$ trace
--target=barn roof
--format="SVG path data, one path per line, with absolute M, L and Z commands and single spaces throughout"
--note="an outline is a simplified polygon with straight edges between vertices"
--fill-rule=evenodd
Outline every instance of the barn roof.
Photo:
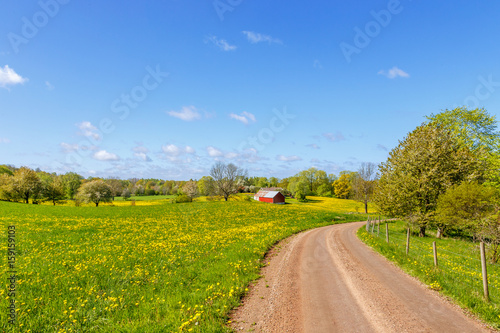
M 255 195 L 256 197 L 273 198 L 281 192 L 277 191 L 265 191 L 261 190 Z

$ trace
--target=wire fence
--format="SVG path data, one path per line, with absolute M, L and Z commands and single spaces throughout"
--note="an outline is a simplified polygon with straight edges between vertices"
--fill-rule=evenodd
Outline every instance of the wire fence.
M 482 265 L 479 244 L 465 241 L 458 241 L 451 239 L 439 239 L 431 237 L 418 237 L 402 222 L 374 220 L 368 219 L 366 227 L 366 231 L 372 246 L 376 246 L 378 250 L 405 269 L 419 277 L 433 289 L 440 290 L 451 296 L 456 296 L 466 302 L 483 302 L 496 308 L 500 305 L 500 266 L 496 264 L 487 264 L 488 278 L 487 288 L 490 294 L 486 293 L 483 282 Z M 436 267 L 433 245 L 435 241 L 437 252 L 437 265 Z

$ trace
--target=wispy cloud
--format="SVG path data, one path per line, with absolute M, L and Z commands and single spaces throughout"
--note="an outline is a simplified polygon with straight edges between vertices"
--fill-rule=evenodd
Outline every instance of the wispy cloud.
M 249 42 L 254 44 L 257 43 L 263 42 L 267 42 L 270 44 L 274 43 L 278 44 L 282 44 L 282 41 L 278 39 L 271 37 L 271 36 L 258 33 L 250 31 L 242 31 L 243 34 L 245 34 Z
M 308 147 L 314 149 L 320 149 L 320 147 L 316 144 L 307 144 L 309 145 L 305 145 Z
M 166 113 L 171 116 L 185 121 L 191 121 L 198 120 L 202 118 L 201 114 L 198 111 L 196 107 L 192 106 L 185 106 L 179 111 L 167 111 Z
M 300 161 L 303 159 L 298 156 L 294 155 L 291 156 L 279 155 L 276 158 L 277 160 L 285 162 L 289 162 Z
M 48 81 L 45 81 L 45 85 L 48 90 L 54 90 L 55 87 Z
M 77 126 L 80 130 L 82 135 L 84 136 L 91 137 L 95 140 L 100 140 L 101 138 L 100 134 L 98 133 L 98 129 L 89 122 L 87 121 L 83 121 L 85 122 L 78 123 Z
M 377 149 L 384 151 L 388 151 L 387 147 L 385 147 L 385 146 L 381 144 L 377 144 Z
M 5 67 L 0 67 L 0 87 L 4 87 L 4 88 L 10 85 L 13 85 L 22 84 L 28 81 L 28 79 L 23 77 L 18 74 L 11 68 L 7 65 L 3 66 Z
M 323 67 L 320 61 L 316 59 L 315 59 L 313 63 L 313 67 L 319 69 L 323 69 Z
M 253 123 L 256 122 L 256 117 L 251 113 L 244 111 L 239 115 L 232 113 L 229 115 L 230 117 L 231 118 L 239 121 L 247 125 L 251 122 Z
M 70 153 L 78 151 L 80 148 L 78 144 L 70 144 L 63 142 L 60 145 L 63 152 L 66 153 Z
M 210 42 L 216 46 L 220 49 L 224 51 L 233 51 L 237 49 L 238 48 L 234 45 L 230 45 L 226 40 L 218 38 L 215 36 L 210 36 L 206 38 L 205 43 Z
M 10 139 L 6 138 L 0 138 L 0 144 L 3 143 L 10 143 L 11 142 Z
M 342 133 L 338 132 L 336 133 L 326 133 L 322 134 L 327 140 L 332 142 L 336 142 L 340 141 L 345 140 L 345 138 Z
M 95 153 L 94 152 L 93 158 L 100 161 L 116 161 L 120 160 L 119 156 L 113 153 L 108 152 L 105 150 L 101 150 Z
M 406 72 L 399 68 L 395 66 L 394 67 L 388 70 L 389 71 L 384 70 L 380 70 L 378 73 L 379 75 L 383 75 L 390 79 L 394 79 L 398 77 L 400 77 L 407 78 L 411 76 Z
M 149 150 L 149 149 L 143 146 L 140 145 L 133 148 L 132 149 L 133 153 L 134 151 L 134 156 L 138 157 L 141 160 L 146 162 L 150 162 L 153 160 L 148 156 Z

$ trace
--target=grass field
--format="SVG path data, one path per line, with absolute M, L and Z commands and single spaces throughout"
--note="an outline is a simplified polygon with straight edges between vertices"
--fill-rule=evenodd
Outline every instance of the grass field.
M 363 228 L 359 229 L 358 235 L 361 240 L 395 263 L 408 273 L 417 277 L 431 288 L 439 291 L 452 299 L 461 306 L 468 309 L 496 328 L 500 328 L 500 264 L 488 264 L 489 287 L 491 302 L 484 302 L 480 256 L 478 243 L 463 240 L 451 239 L 435 239 L 428 230 L 428 238 L 411 237 L 409 255 L 406 257 L 406 243 L 407 223 L 400 221 L 389 223 L 389 230 L 390 242 L 386 244 L 385 235 L 385 225 L 381 225 L 379 238 L 376 232 L 372 235 Z M 438 255 L 438 269 L 434 267 L 432 244 L 436 240 Z
M 353 214 L 344 207 L 345 201 L 330 200 L 306 204 L 274 205 L 255 202 L 236 201 L 226 202 L 198 202 L 186 204 L 171 204 L 166 201 L 146 202 L 142 205 L 131 206 L 129 202 L 99 207 L 47 206 L 0 202 L 0 223 L 3 231 L 2 252 L 6 256 L 7 232 L 8 225 L 15 225 L 17 284 L 16 288 L 17 322 L 13 327 L 7 321 L 8 292 L 7 271 L 7 258 L 2 260 L 3 286 L 0 290 L 1 299 L 0 326 L 3 331 L 44 332 L 219 332 L 230 331 L 226 327 L 228 311 L 237 305 L 249 282 L 257 278 L 264 254 L 277 241 L 302 230 L 334 223 L 364 219 L 364 215 Z
M 155 195 L 153 196 L 132 196 L 126 200 L 124 198 L 120 197 L 115 197 L 115 201 L 129 201 L 133 200 L 138 201 L 147 201 L 164 200 L 171 199 L 175 197 L 175 195 Z

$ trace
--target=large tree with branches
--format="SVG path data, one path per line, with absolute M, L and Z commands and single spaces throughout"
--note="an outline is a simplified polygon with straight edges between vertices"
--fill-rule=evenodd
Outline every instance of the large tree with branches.
M 239 179 L 243 179 L 246 175 L 246 171 L 242 169 L 231 163 L 227 164 L 219 161 L 211 168 L 210 175 L 213 179 L 213 183 L 216 194 L 223 196 L 225 201 L 233 194 L 237 193 L 238 181 Z

